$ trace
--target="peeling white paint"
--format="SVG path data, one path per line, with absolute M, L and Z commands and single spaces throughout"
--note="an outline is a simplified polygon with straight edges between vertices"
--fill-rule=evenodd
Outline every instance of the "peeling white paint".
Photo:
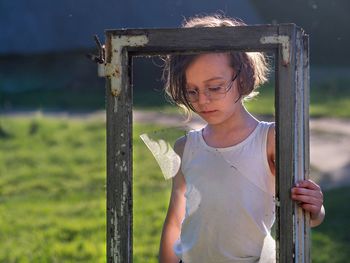
M 261 38 L 260 41 L 263 44 L 280 44 L 282 48 L 282 58 L 284 65 L 288 65 L 290 62 L 290 37 L 286 35 L 276 35 L 274 36 L 266 36 Z
M 127 161 L 123 160 L 122 164 L 119 168 L 120 172 L 126 172 L 127 170 L 126 162 Z
M 126 182 L 123 182 L 123 189 L 121 201 L 120 212 L 121 216 L 125 215 L 123 213 L 127 198 L 127 186 Z
M 111 217 L 111 225 L 115 224 L 114 223 L 114 217 Z M 114 209 L 112 207 L 111 211 L 113 215 L 114 213 Z
M 111 242 L 110 253 L 113 258 L 113 262 L 118 263 L 116 262 L 120 263 L 122 262 L 121 251 L 121 235 L 119 231 L 120 225 L 118 225 L 118 213 L 120 210 L 119 216 L 124 216 L 124 209 L 126 208 L 127 200 L 127 190 L 128 190 L 126 182 L 123 182 L 123 187 L 122 189 L 120 209 L 116 210 L 113 208 L 111 208 L 111 217 L 110 221 L 111 223 L 111 227 L 113 230 L 113 236 L 111 236 Z M 125 161 L 123 164 L 126 165 Z
M 121 144 L 121 148 L 122 146 L 123 148 L 126 147 L 126 144 Z
M 107 76 L 105 74 L 105 64 L 101 64 L 99 63 L 97 64 L 98 66 L 98 75 L 99 77 L 103 77 Z
M 119 168 L 120 172 L 126 172 L 127 170 L 127 168 L 122 166 Z
M 113 111 L 115 114 L 118 110 L 118 97 L 113 94 L 115 97 L 114 98 L 114 102 Z M 111 78 L 111 86 L 113 86 L 113 82 L 114 78 Z
M 280 207 L 280 202 L 278 198 L 275 198 L 274 201 L 276 206 L 279 207 Z
M 114 221 L 114 225 L 111 226 L 114 228 L 114 235 L 111 240 L 111 251 L 110 251 L 114 261 L 112 262 L 121 262 L 120 247 L 120 235 L 118 232 L 117 225 L 118 227 L 118 220 L 117 211 L 113 210 L 112 210 Z

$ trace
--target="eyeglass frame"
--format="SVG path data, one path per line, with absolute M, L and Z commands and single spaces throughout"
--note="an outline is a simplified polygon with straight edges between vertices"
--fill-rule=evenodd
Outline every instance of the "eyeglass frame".
M 237 78 L 241 72 L 242 64 L 240 64 L 240 66 L 237 72 L 233 78 L 230 81 L 222 94 L 224 94 L 225 95 L 221 98 L 216 99 L 212 99 L 209 92 L 209 87 L 208 87 L 204 89 L 204 93 L 206 96 L 210 101 L 215 100 L 219 100 L 225 97 L 232 87 L 234 82 Z M 185 95 L 189 102 L 193 103 L 198 102 L 199 98 L 199 94 L 202 93 L 197 90 L 193 89 L 190 91 L 192 91 L 196 92 L 197 98 L 196 100 L 192 100 L 190 99 L 188 94 L 188 90 L 185 91 Z M 236 102 L 242 97 L 240 95 Z

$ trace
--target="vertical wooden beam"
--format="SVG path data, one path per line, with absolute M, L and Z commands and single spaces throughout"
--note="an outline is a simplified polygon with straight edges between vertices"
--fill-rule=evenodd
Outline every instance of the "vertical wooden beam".
M 303 103 L 304 101 L 303 110 L 303 115 L 304 123 L 302 137 L 304 140 L 304 164 L 303 166 L 304 170 L 303 179 L 309 179 L 310 173 L 310 145 L 309 115 L 310 93 L 310 76 L 309 69 L 310 71 L 309 50 L 309 38 L 307 34 L 303 31 L 302 38 L 302 44 L 303 62 L 301 63 L 303 67 L 303 96 L 304 94 Z M 304 241 L 304 253 L 303 262 L 307 263 L 311 262 L 311 240 L 310 217 L 310 213 L 302 213 L 304 226 L 303 233 L 298 234 L 303 237 Z
M 304 70 L 303 60 L 304 58 L 302 44 L 303 46 L 302 33 L 299 29 L 296 33 L 296 60 L 295 77 L 296 87 L 295 91 L 296 101 L 294 113 L 295 117 L 294 129 L 295 133 L 294 141 L 293 145 L 295 154 L 294 169 L 295 172 L 293 180 L 294 184 L 295 184 L 299 181 L 304 179 L 304 167 L 305 165 L 304 160 L 305 156 L 304 147 L 305 143 L 304 136 L 304 92 L 304 79 L 303 68 Z M 305 225 L 304 214 L 303 209 L 299 207 L 297 203 L 294 203 L 294 228 L 293 232 L 295 245 L 295 262 L 304 262 L 305 250 L 305 242 L 303 232 L 304 234 Z
M 279 34 L 290 36 L 290 64 L 284 64 L 280 57 L 280 52 L 278 53 L 276 101 L 277 142 L 276 146 L 278 155 L 276 159 L 277 167 L 277 188 L 276 190 L 278 203 L 277 212 L 277 254 L 278 262 L 301 262 L 305 263 L 310 262 L 310 255 L 309 250 L 310 246 L 309 235 L 309 216 L 299 207 L 291 201 L 290 195 L 290 191 L 296 182 L 308 178 L 309 161 L 308 116 L 308 78 L 309 74 L 308 69 L 309 65 L 307 44 L 304 43 L 305 39 L 302 29 L 295 27 L 281 27 Z
M 296 46 L 296 99 L 295 112 L 296 116 L 295 127 L 295 131 L 296 135 L 294 145 L 296 156 L 296 160 L 294 163 L 295 174 L 294 179 L 294 183 L 308 178 L 308 159 L 306 149 L 309 141 L 307 137 L 308 131 L 308 110 L 306 94 L 307 90 L 306 69 L 305 61 L 307 58 L 304 48 L 304 33 L 301 29 L 297 31 Z M 308 235 L 305 235 L 309 226 L 306 213 L 295 202 L 294 207 L 294 224 L 295 246 L 295 262 L 309 262 L 309 246 Z
M 296 90 L 295 94 L 296 98 L 295 113 L 295 136 L 294 140 L 295 156 L 294 166 L 295 172 L 294 179 L 294 183 L 309 178 L 309 105 L 309 75 L 308 38 L 300 28 L 297 32 L 296 41 L 296 67 L 295 72 L 296 86 Z M 305 213 L 295 202 L 294 207 L 294 227 L 295 257 L 295 262 L 306 263 L 310 262 L 310 236 L 309 213 Z
M 295 132 L 294 127 L 295 117 L 294 113 L 296 100 L 295 93 L 296 84 L 295 79 L 295 65 L 296 61 L 295 56 L 295 48 L 296 28 L 296 25 L 284 26 L 279 28 L 279 35 L 289 36 L 290 50 L 289 64 L 283 63 L 281 45 L 279 47 L 279 51 L 277 55 L 277 61 L 276 102 L 276 154 L 276 168 L 277 173 L 276 180 L 276 194 L 277 204 L 276 209 L 277 219 L 276 236 L 277 241 L 276 245 L 277 249 L 277 262 L 286 263 L 294 262 L 294 258 L 293 221 L 293 204 L 290 199 L 290 190 L 293 185 L 294 164 L 294 142 Z
M 107 262 L 112 263 L 127 263 L 132 262 L 132 101 L 129 80 L 129 76 L 128 55 L 125 49 L 116 50 L 113 41 L 113 35 L 107 35 L 106 49 L 107 51 L 107 62 L 117 66 L 119 60 L 121 67 L 118 73 L 113 76 L 109 76 L 107 80 L 107 88 L 106 93 L 107 103 Z M 112 94 L 114 83 L 118 83 L 120 91 L 119 95 Z
M 132 100 L 131 77 L 131 60 L 129 56 L 127 48 L 134 46 L 141 46 L 148 42 L 147 35 L 125 36 L 120 36 L 107 32 L 106 51 L 106 62 L 104 65 L 104 71 L 107 78 L 107 89 L 106 93 L 107 107 L 107 262 L 112 263 L 131 263 L 133 258 L 132 235 L 133 202 L 132 199 Z

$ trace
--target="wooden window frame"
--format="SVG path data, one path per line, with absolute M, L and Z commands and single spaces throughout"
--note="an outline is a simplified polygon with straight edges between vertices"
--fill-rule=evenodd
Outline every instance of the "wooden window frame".
M 132 162 L 132 80 L 131 68 L 133 56 L 161 55 L 172 53 L 206 52 L 229 51 L 252 51 L 273 52 L 275 56 L 275 77 L 276 81 L 275 96 L 276 134 L 276 249 L 277 262 L 310 262 L 310 217 L 290 199 L 290 190 L 296 181 L 309 178 L 309 44 L 308 37 L 301 28 L 293 24 L 281 24 L 277 25 L 266 25 L 208 28 L 145 29 L 106 30 L 106 41 L 105 46 L 106 60 L 99 65 L 99 75 L 106 78 L 107 150 L 107 262 L 115 263 L 119 262 L 128 263 L 133 261 L 132 227 L 133 223 Z

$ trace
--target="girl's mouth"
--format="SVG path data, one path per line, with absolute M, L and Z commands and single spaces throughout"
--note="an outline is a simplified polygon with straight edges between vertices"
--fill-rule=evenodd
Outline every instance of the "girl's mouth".
M 202 114 L 206 115 L 211 114 L 217 111 L 215 110 L 210 110 L 208 111 L 201 111 L 201 115 Z

